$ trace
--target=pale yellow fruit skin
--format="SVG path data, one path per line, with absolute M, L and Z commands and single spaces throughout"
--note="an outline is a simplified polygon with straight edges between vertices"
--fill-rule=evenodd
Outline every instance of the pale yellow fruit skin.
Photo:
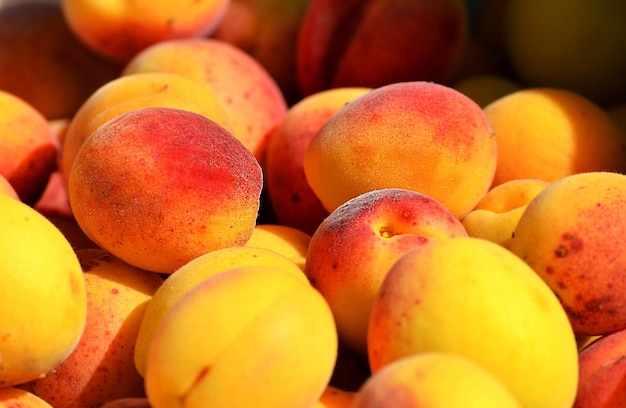
M 374 372 L 401 357 L 424 351 L 446 351 L 460 354 L 472 360 L 488 370 L 504 383 L 526 408 L 570 408 L 575 398 L 578 376 L 577 343 L 566 314 L 555 295 L 530 267 L 509 251 L 490 241 L 471 237 L 460 237 L 436 242 L 413 250 L 402 257 L 389 272 L 373 305 L 368 335 L 370 364 Z
M 76 255 L 68 241 L 54 225 L 31 207 L 11 197 L 0 195 L 0 285 L 0 387 L 18 384 L 44 376 L 69 355 L 77 344 L 84 329 L 86 318 L 86 289 L 81 267 Z
M 0 408 L 54 408 L 44 400 L 29 392 L 15 387 L 0 387 Z
M 475 208 L 463 218 L 462 223 L 469 236 L 486 239 L 502 246 L 508 249 L 515 229 L 520 218 L 530 201 L 550 183 L 546 181 L 535 179 L 518 179 L 510 180 L 491 189 L 479 202 Z
M 143 376 L 145 371 L 148 349 L 158 326 L 166 313 L 185 293 L 209 277 L 233 268 L 249 265 L 271 266 L 291 273 L 304 283 L 308 283 L 307 278 L 298 266 L 289 259 L 278 253 L 265 248 L 245 247 L 231 247 L 209 252 L 187 263 L 168 277 L 166 283 L 157 290 L 148 304 L 137 335 L 134 358 L 137 370 Z
M 305 232 L 293 227 L 277 224 L 258 224 L 254 229 L 250 238 L 245 246 L 252 247 L 265 248 L 277 252 L 290 259 L 304 271 L 307 251 L 311 236 Z
M 371 408 L 383 406 L 409 407 L 414 406 L 456 408 L 522 408 L 521 404 L 502 382 L 491 373 L 471 360 L 457 354 L 433 351 L 420 353 L 402 358 L 384 367 L 369 378 L 358 391 L 351 408 Z
M 335 326 L 330 309 L 319 292 L 290 273 L 271 267 L 249 266 L 229 270 L 209 278 L 184 295 L 165 316 L 156 333 L 150 348 L 146 368 L 146 393 L 153 408 L 229 407 L 288 408 L 313 406 L 322 394 L 331 377 L 336 360 L 338 343 Z

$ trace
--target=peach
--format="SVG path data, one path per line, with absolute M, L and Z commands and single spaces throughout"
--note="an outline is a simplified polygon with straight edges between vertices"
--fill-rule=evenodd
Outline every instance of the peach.
M 626 234 L 626 214 L 623 209 L 626 198 L 626 175 L 607 172 L 591 172 L 567 176 L 551 183 L 530 202 L 519 220 L 510 244 L 510 250 L 531 267 L 547 284 L 559 298 L 576 333 L 587 335 L 600 335 L 626 328 L 626 275 L 626 256 L 617 237 Z
M 269 266 L 289 272 L 306 282 L 306 278 L 301 269 L 288 258 L 272 250 L 252 247 L 230 247 L 212 251 L 197 257 L 179 268 L 167 278 L 167 284 L 160 287 L 152 297 L 143 317 L 137 336 L 134 354 L 135 367 L 141 375 L 145 375 L 145 368 L 149 348 L 158 327 L 165 315 L 184 294 L 208 278 L 233 268 L 252 265 L 257 266 Z
M 503 183 L 488 191 L 475 208 L 461 220 L 469 236 L 486 239 L 508 248 L 518 222 L 530 201 L 550 183 L 536 179 L 517 179 Z
M 276 82 L 260 63 L 242 50 L 224 41 L 206 38 L 201 39 L 176 40 L 161 42 L 145 49 L 126 64 L 122 74 L 126 75 L 149 72 L 168 72 L 182 75 L 208 86 L 212 93 L 222 104 L 233 126 L 232 132 L 256 157 L 262 164 L 267 141 L 267 133 L 283 119 L 287 110 L 287 104 Z
M 574 8 L 569 0 L 553 0 L 547 4 L 542 0 L 509 0 L 503 18 L 503 38 L 508 59 L 517 77 L 530 86 L 537 87 L 551 87 L 570 90 L 604 106 L 623 101 L 626 90 L 626 27 L 623 23 L 626 18 L 626 2 L 600 2 L 592 0 L 579 1 Z
M 140 397 L 145 396 L 143 379 L 137 372 L 134 365 L 134 347 L 140 323 L 149 300 L 163 282 L 163 278 L 158 274 L 133 267 L 116 258 L 103 249 L 84 249 L 76 251 L 84 273 L 87 296 L 87 318 L 84 332 L 74 351 L 45 378 L 37 379 L 20 386 L 45 400 L 56 408 L 78 408 L 99 406 L 113 399 L 125 397 Z
M 351 102 L 338 112 L 320 129 L 307 148 L 304 160 L 304 171 L 309 184 L 327 210 L 332 211 L 347 200 L 367 191 L 392 187 L 412 190 L 428 195 L 442 203 L 459 219 L 471 211 L 491 186 L 497 161 L 496 138 L 482 110 L 474 101 L 450 87 L 430 82 L 419 81 L 393 84 L 375 89 Z
M 85 328 L 87 306 L 85 283 L 81 267 L 76 255 L 68 241 L 52 223 L 31 207 L 20 201 L 5 195 L 0 195 L 0 268 L 0 326 L 3 334 L 0 338 L 0 348 L 2 355 L 0 362 L 0 388 L 20 384 L 45 376 L 61 363 L 75 348 Z
M 263 66 L 276 82 L 289 104 L 296 103 L 301 97 L 296 74 L 296 60 L 297 40 L 299 29 L 310 0 L 231 0 L 226 14 L 211 37 L 230 43 L 248 53 Z
M 199 407 L 213 406 L 290 408 L 301 406 L 313 406 L 323 393 L 331 376 L 337 353 L 337 336 L 331 312 L 322 296 L 304 280 L 291 273 L 272 267 L 248 266 L 231 269 L 206 279 L 183 296 L 165 315 L 152 341 L 147 359 L 145 380 L 148 399 L 154 408 Z
M 626 399 L 626 330 L 621 330 L 604 336 L 586 347 L 580 352 L 579 359 L 580 370 L 578 391 L 573 408 L 600 408 L 619 407 Z
M 103 84 L 117 77 L 122 68 L 121 64 L 111 62 L 98 56 L 80 42 L 68 27 L 58 2 L 26 2 L 22 1 L 0 8 L 0 85 L 0 89 L 17 96 L 31 105 L 48 119 L 57 119 L 70 118 L 89 95 Z
M 57 166 L 58 143 L 54 136 L 51 126 L 44 116 L 32 106 L 17 96 L 0 90 L 0 143 L 2 147 L 0 154 L 0 174 L 7 179 L 22 201 L 28 204 L 34 204 L 42 194 L 48 182 L 50 176 Z
M 367 353 L 367 330 L 370 309 L 386 273 L 401 255 L 414 248 L 433 241 L 468 235 L 460 222 L 440 203 L 430 197 L 414 191 L 389 188 L 365 193 L 349 200 L 330 214 L 320 225 L 312 237 L 307 254 L 305 273 L 314 287 L 318 289 L 329 304 L 336 322 L 340 342 L 352 349 L 363 354 Z
M 54 408 L 44 400 L 29 392 L 15 387 L 0 387 L 0 408 Z
M 570 91 L 554 88 L 527 88 L 509 94 L 494 101 L 483 109 L 497 136 L 498 162 L 492 186 L 514 179 L 533 178 L 551 182 L 565 176 L 580 172 L 601 171 L 626 172 L 626 133 L 609 115 L 607 111 L 581 95 Z
M 179 75 L 167 73 L 147 73 L 120 78 L 110 81 L 99 88 L 83 103 L 71 120 L 62 141 L 59 168 L 67 183 L 74 159 L 83 142 L 97 129 L 106 122 L 123 113 L 140 108 L 151 107 L 163 107 L 183 109 L 203 115 L 215 122 L 227 130 L 232 131 L 232 126 L 228 117 L 220 102 L 215 98 L 209 90 L 190 79 Z
M 368 329 L 368 356 L 374 375 L 401 358 L 421 353 L 435 351 L 455 353 L 471 360 L 488 371 L 503 383 L 525 407 L 548 408 L 571 407 L 575 397 L 578 379 L 578 351 L 575 336 L 567 316 L 558 299 L 547 284 L 523 261 L 508 250 L 490 241 L 471 237 L 458 237 L 434 242 L 413 249 L 402 256 L 388 272 L 373 304 Z
M 198 256 L 216 249 L 245 244 L 251 235 L 256 223 L 262 186 L 262 170 L 256 159 L 234 136 L 205 116 L 181 109 L 152 107 L 134 110 L 120 115 L 104 124 L 84 142 L 76 157 L 70 173 L 69 184 L 70 203 L 76 220 L 87 236 L 100 246 L 131 265 L 156 272 L 169 273 Z
M 356 394 L 351 407 L 362 408 L 386 406 L 407 407 L 413 406 L 457 408 L 483 408 L 487 407 L 510 408 L 522 408 L 520 402 L 500 380 L 490 372 L 473 361 L 460 355 L 447 352 L 430 351 L 419 353 L 399 359 L 387 365 L 370 377 Z
M 78 39 L 95 52 L 112 61 L 126 62 L 142 50 L 156 43 L 168 40 L 183 38 L 200 38 L 213 33 L 222 20 L 230 4 L 230 0 L 218 0 L 181 2 L 139 0 L 130 2 L 120 0 L 103 3 L 98 0 L 61 0 L 62 10 L 69 27 Z
M 353 1 L 312 0 L 302 21 L 297 43 L 297 71 L 300 87 L 304 96 L 332 88 L 345 87 L 368 87 L 375 88 L 393 83 L 420 80 L 444 83 L 452 77 L 462 57 L 468 37 L 468 13 L 465 2 L 461 0 L 441 0 L 436 2 L 419 0 L 387 0 Z
M 309 234 L 295 228 L 278 224 L 257 224 L 250 238 L 244 246 L 250 247 L 265 248 L 276 252 L 286 257 L 296 264 L 302 270 L 304 270 L 308 248 L 311 238 Z
M 265 157 L 264 168 L 268 201 L 278 222 L 282 224 L 300 229 L 309 234 L 313 233 L 328 213 L 307 182 L 303 166 L 306 149 L 317 132 L 331 117 L 348 103 L 371 90 L 370 88 L 338 88 L 317 93 L 304 98 L 289 108 L 284 118 L 270 133 Z

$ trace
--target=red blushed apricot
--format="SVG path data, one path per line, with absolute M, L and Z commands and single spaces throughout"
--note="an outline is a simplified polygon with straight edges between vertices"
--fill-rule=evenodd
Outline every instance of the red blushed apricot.
M 61 4 L 66 21 L 77 38 L 97 53 L 113 61 L 126 62 L 143 49 L 158 42 L 180 38 L 199 38 L 211 34 L 222 20 L 230 2 L 229 0 L 192 1 L 185 2 L 144 0 L 127 1 L 117 0 L 103 2 L 99 0 L 61 0 Z
M 573 408 L 608 408 L 621 406 L 626 399 L 626 329 L 620 331 L 603 336 L 594 341 L 581 351 L 579 357 L 579 384 L 576 398 Z
M 30 104 L 48 119 L 68 118 L 72 116 L 87 97 L 100 86 L 118 75 L 122 68 L 120 64 L 110 62 L 95 54 L 81 43 L 70 30 L 64 18 L 59 3 L 41 2 L 21 2 L 0 8 L 0 84 L 0 88 L 21 98 Z
M 546 186 L 528 205 L 519 220 L 509 246 L 510 250 L 527 263 L 550 287 L 559 298 L 575 332 L 581 335 L 602 335 L 626 328 L 626 254 L 623 249 L 621 237 L 626 236 L 626 213 L 623 208 L 626 198 L 626 175 L 607 172 L 590 172 L 566 176 Z
M 86 140 L 76 156 L 69 178 L 69 196 L 72 209 L 78 223 L 90 239 L 119 258 L 137 267 L 157 272 L 170 273 L 197 256 L 219 248 L 244 245 L 253 232 L 258 214 L 262 180 L 261 167 L 252 154 L 231 134 L 211 120 L 197 113 L 173 108 L 142 108 L 120 115 L 104 124 Z
M 305 273 L 311 282 L 322 294 L 330 305 L 337 325 L 340 341 L 349 348 L 363 355 L 367 355 L 367 328 L 371 306 L 382 282 L 388 271 L 401 255 L 414 248 L 438 240 L 468 235 L 463 226 L 442 204 L 428 196 L 409 190 L 391 188 L 371 191 L 348 201 L 331 213 L 320 225 L 312 237 L 308 247 Z
M 300 87 L 305 96 L 328 88 L 357 86 L 378 87 L 396 82 L 422 80 L 444 83 L 451 78 L 462 58 L 468 36 L 468 14 L 465 3 L 460 0 L 425 1 L 421 0 L 351 0 L 347 1 L 313 0 L 306 11 L 298 37 L 297 70 Z
M 418 81 L 392 84 L 375 89 L 352 101 L 334 115 L 317 133 L 308 146 L 304 159 L 304 169 L 307 181 L 326 209 L 332 211 L 347 200 L 368 191 L 386 188 L 404 188 L 425 194 L 439 201 L 460 219 L 475 207 L 491 186 L 497 162 L 496 138 L 482 109 L 468 97 L 449 87 L 431 82 Z

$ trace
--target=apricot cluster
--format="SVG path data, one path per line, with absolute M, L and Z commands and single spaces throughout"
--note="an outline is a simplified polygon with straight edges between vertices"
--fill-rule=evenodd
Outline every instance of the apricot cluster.
M 423 406 L 453 408 L 604 408 L 625 405 L 626 260 L 620 238 L 626 234 L 626 8 L 623 2 L 546 0 L 235 0 L 181 1 L 15 0 L 0 3 L 0 406 L 40 408 L 153 408 L 200 407 L 345 408 Z

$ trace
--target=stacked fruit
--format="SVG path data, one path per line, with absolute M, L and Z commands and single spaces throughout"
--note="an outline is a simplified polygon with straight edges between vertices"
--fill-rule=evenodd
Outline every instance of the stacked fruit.
M 616 407 L 626 405 L 624 358 L 626 354 L 626 254 L 620 246 L 626 227 L 626 3 L 606 0 L 437 0 L 248 0 L 170 1 L 35 0 L 0 3 L 0 406 L 41 408 L 308 407 Z

